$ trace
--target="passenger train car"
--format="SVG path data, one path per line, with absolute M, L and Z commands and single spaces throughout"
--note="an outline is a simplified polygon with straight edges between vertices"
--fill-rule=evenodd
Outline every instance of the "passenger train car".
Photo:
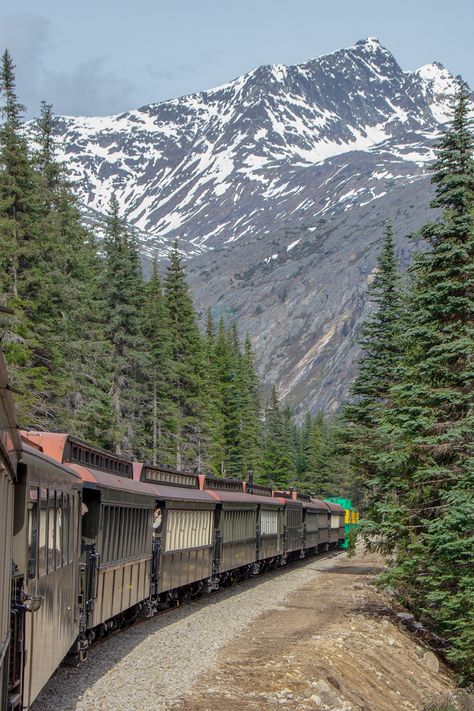
M 89 644 L 140 617 L 153 615 L 157 611 L 250 576 L 344 543 L 344 509 L 338 504 L 301 496 L 294 492 L 273 492 L 269 487 L 133 462 L 65 434 L 30 431 L 18 432 L 4 367 L 0 358 L 1 486 L 1 558 L 2 584 L 0 589 L 1 711 L 27 709 L 62 661 L 75 664 L 86 659 Z
M 9 654 L 11 646 L 12 634 L 10 614 L 11 608 L 13 575 L 12 566 L 14 498 L 18 474 L 18 465 L 20 454 L 20 441 L 16 427 L 16 421 L 13 403 L 9 389 L 6 369 L 3 359 L 0 354 L 0 699 L 2 711 L 6 704 L 9 685 L 13 694 L 19 693 L 15 690 L 21 689 L 21 676 L 17 679 L 18 672 L 22 667 L 22 660 L 13 659 L 13 665 L 11 671 L 12 684 L 9 683 Z M 13 628 L 16 632 L 17 627 L 15 623 Z

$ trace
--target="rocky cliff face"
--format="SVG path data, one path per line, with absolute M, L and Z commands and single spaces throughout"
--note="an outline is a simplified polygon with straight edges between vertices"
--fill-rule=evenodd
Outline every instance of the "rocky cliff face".
M 353 46 L 296 66 L 262 66 L 226 85 L 202 93 L 151 105 L 114 117 L 58 117 L 56 124 L 57 141 L 77 183 L 82 203 L 97 220 L 103 213 L 114 190 L 130 223 L 139 231 L 144 256 L 165 252 L 176 237 L 189 259 L 189 271 L 196 302 L 203 313 L 210 305 L 216 314 L 235 318 L 253 335 L 262 373 L 267 383 L 274 382 L 301 414 L 308 409 L 334 411 L 346 395 L 357 355 L 355 335 L 366 310 L 365 297 L 385 219 L 393 221 L 402 259 L 406 261 L 410 246 L 401 238 L 426 221 L 430 187 L 428 169 L 441 125 L 447 120 L 458 81 L 437 62 L 412 72 L 403 72 L 390 52 L 375 39 L 366 39 Z

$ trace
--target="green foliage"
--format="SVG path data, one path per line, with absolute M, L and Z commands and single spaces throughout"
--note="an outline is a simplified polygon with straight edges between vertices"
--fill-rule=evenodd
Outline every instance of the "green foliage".
M 186 279 L 184 267 L 177 243 L 175 243 L 166 272 L 164 283 L 165 300 L 169 321 L 172 369 L 171 374 L 171 394 L 173 405 L 176 411 L 175 448 L 175 463 L 178 468 L 193 466 L 201 467 L 208 440 L 208 433 L 204 430 L 205 421 L 203 415 L 203 394 L 204 372 L 203 345 Z
M 0 84 L 3 101 L 3 122 L 0 129 L 0 226 L 2 237 L 0 284 L 2 303 L 14 308 L 14 316 L 3 321 L 4 348 L 14 383 L 23 392 L 19 404 L 19 415 L 23 425 L 34 425 L 48 428 L 71 427 L 81 434 L 88 428 L 89 414 L 85 403 L 103 389 L 90 386 L 98 377 L 101 337 L 97 332 L 94 287 L 98 266 L 98 259 L 91 235 L 84 229 L 62 167 L 56 162 L 52 138 L 52 108 L 44 104 L 38 126 L 39 151 L 35 156 L 31 154 L 21 129 L 22 107 L 16 99 L 13 63 L 6 51 L 3 56 Z M 102 412 L 108 411 L 105 403 L 98 407 L 97 426 L 102 429 Z M 91 338 L 91 349 L 85 347 L 88 334 Z
M 389 402 L 391 389 L 397 377 L 396 370 L 400 358 L 401 306 L 402 302 L 399 286 L 399 266 L 396 258 L 391 224 L 387 225 L 373 280 L 368 289 L 368 298 L 375 308 L 363 327 L 361 340 L 362 354 L 356 379 L 351 390 L 354 401 L 345 406 L 339 441 L 342 451 L 347 454 L 353 471 L 353 498 L 357 503 L 364 494 L 364 505 L 367 518 L 379 521 L 384 518 L 384 511 L 380 511 L 380 490 L 385 486 L 391 487 L 391 474 L 379 466 L 378 454 L 386 445 L 382 423 Z
M 109 445 L 118 453 L 126 453 L 131 455 L 136 452 L 141 452 L 144 446 L 142 420 L 144 413 L 143 385 L 148 364 L 140 317 L 144 304 L 144 285 L 140 266 L 138 248 L 135 240 L 128 233 L 123 219 L 120 215 L 118 202 L 114 194 L 110 201 L 106 233 L 104 239 L 105 263 L 100 277 L 104 299 L 104 323 L 105 331 L 110 347 L 111 396 L 113 416 L 113 425 L 109 435 Z
M 368 543 L 395 554 L 395 562 L 388 574 L 391 584 L 396 586 L 405 602 L 451 643 L 449 654 L 458 667 L 463 681 L 474 678 L 474 463 L 471 437 L 474 430 L 472 368 L 474 348 L 473 310 L 474 254 L 474 146 L 467 89 L 463 88 L 458 96 L 453 121 L 439 143 L 432 175 L 437 194 L 431 206 L 442 210 L 441 220 L 424 226 L 417 235 L 428 243 L 429 248 L 417 255 L 412 264 L 410 289 L 404 303 L 403 327 L 394 332 L 394 359 L 389 367 L 393 378 L 385 381 L 381 392 L 366 387 L 367 368 L 363 368 L 356 384 L 361 401 L 348 410 L 357 438 L 352 439 L 354 461 L 360 466 L 368 489 L 365 532 Z M 364 458 L 353 442 L 362 444 L 360 424 L 367 429 L 369 457 Z M 382 317 L 387 308 L 381 301 L 378 313 Z M 382 376 L 374 374 L 377 383 L 383 383 Z M 377 337 L 369 337 L 369 348 Z
M 145 288 L 145 295 L 143 307 L 142 328 L 148 360 L 146 379 L 146 391 L 144 415 L 145 420 L 144 435 L 144 458 L 155 464 L 159 463 L 169 465 L 174 462 L 175 452 L 175 442 L 174 437 L 176 430 L 177 411 L 172 396 L 171 385 L 173 378 L 173 369 L 170 325 L 156 259 L 154 258 L 151 277 Z
M 264 436 L 263 448 L 259 474 L 261 481 L 271 484 L 275 489 L 284 490 L 293 484 L 296 476 L 295 452 L 292 427 L 292 421 L 290 413 L 281 409 L 276 389 L 273 386 L 270 401 L 265 413 Z

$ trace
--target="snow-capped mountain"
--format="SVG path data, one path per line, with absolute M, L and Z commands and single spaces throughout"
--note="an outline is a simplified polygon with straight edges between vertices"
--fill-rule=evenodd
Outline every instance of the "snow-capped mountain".
M 399 216 L 395 228 L 397 235 L 417 227 L 426 216 L 428 167 L 442 123 L 449 119 L 451 103 L 459 82 L 440 63 L 429 64 L 413 72 L 403 72 L 391 53 L 372 37 L 349 47 L 296 66 L 264 65 L 225 85 L 201 93 L 158 103 L 112 117 L 58 117 L 55 129 L 61 153 L 77 183 L 81 201 L 90 213 L 101 215 L 114 191 L 130 224 L 138 229 L 144 254 L 165 251 L 175 237 L 190 259 L 190 275 L 199 305 L 236 317 L 254 336 L 264 376 L 279 383 L 290 402 L 300 407 L 335 409 L 345 393 L 357 353 L 353 335 L 365 308 L 364 293 L 385 218 Z
M 413 73 L 404 73 L 388 50 L 375 39 L 365 40 L 351 47 L 303 64 L 288 67 L 281 65 L 262 66 L 228 84 L 209 91 L 148 106 L 113 117 L 59 118 L 56 129 L 61 141 L 63 154 L 80 185 L 81 198 L 87 206 L 103 213 L 114 189 L 129 222 L 152 237 L 181 240 L 197 249 L 213 247 L 286 224 L 290 215 L 291 222 L 334 209 L 334 188 L 343 207 L 378 198 L 386 189 L 388 180 L 419 176 L 431 157 L 430 140 L 438 129 L 438 122 L 447 118 L 456 82 L 440 64 L 428 65 Z M 384 166 L 360 186 L 356 176 L 339 168 L 336 175 L 325 168 L 328 159 L 343 155 L 348 166 L 355 151 L 380 155 Z

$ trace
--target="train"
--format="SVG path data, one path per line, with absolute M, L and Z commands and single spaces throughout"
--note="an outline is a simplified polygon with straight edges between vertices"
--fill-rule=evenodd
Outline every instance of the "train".
M 0 599 L 0 711 L 23 711 L 29 708 L 61 663 L 77 665 L 86 661 L 88 648 L 97 641 L 139 619 L 249 577 L 323 551 L 345 545 L 347 512 L 338 502 L 326 501 L 289 491 L 276 491 L 252 481 L 239 481 L 133 461 L 90 444 L 70 434 L 19 429 L 4 361 L 0 354 L 0 558 L 1 574 Z

